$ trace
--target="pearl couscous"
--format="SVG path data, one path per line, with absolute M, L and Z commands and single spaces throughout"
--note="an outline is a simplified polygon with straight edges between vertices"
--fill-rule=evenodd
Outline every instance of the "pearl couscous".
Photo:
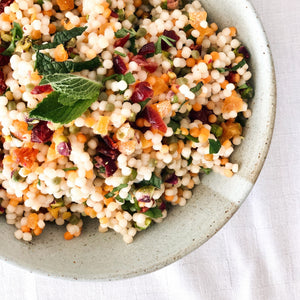
M 7 223 L 16 226 L 15 237 L 27 241 L 41 234 L 49 221 L 66 227 L 65 240 L 80 236 L 83 228 L 83 217 L 98 218 L 100 233 L 112 229 L 121 234 L 125 243 L 131 243 L 137 232 L 146 229 L 154 222 L 159 223 L 167 216 L 167 210 L 170 205 L 184 206 L 192 196 L 192 188 L 200 182 L 199 174 L 214 171 L 231 178 L 238 170 L 238 165 L 229 161 L 234 147 L 242 142 L 242 127 L 251 114 L 247 104 L 253 95 L 253 88 L 247 83 L 251 76 L 248 66 L 249 53 L 236 37 L 238 31 L 233 27 L 219 30 L 217 24 L 208 22 L 206 13 L 199 1 L 183 4 L 179 1 L 106 0 L 2 0 L 0 4 L 0 126 L 1 132 L 0 211 L 6 218 Z

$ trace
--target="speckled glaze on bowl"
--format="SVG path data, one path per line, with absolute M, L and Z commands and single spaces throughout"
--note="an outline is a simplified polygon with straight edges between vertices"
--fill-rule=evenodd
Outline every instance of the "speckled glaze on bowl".
M 268 151 L 272 134 L 275 114 L 276 92 L 274 70 L 269 46 L 261 24 L 251 4 L 245 0 L 201 0 L 202 4 L 208 12 L 209 18 L 217 23 L 220 28 L 233 25 L 238 28 L 239 38 L 249 49 L 252 57 L 250 62 L 256 94 L 251 104 L 253 114 L 245 129 L 245 140 L 235 151 L 231 160 L 240 164 L 240 172 L 230 179 L 214 174 L 204 177 L 201 184 L 195 189 L 193 198 L 189 201 L 185 207 L 175 207 L 169 212 L 169 216 L 163 223 L 152 226 L 149 230 L 139 233 L 132 244 L 126 245 L 118 234 L 111 232 L 103 234 L 97 233 L 97 221 L 90 221 L 84 227 L 83 233 L 79 238 L 68 241 L 63 240 L 64 227 L 47 226 L 44 233 L 29 244 L 15 239 L 13 235 L 14 227 L 6 224 L 3 217 L 0 222 L 0 256 L 5 260 L 32 271 L 52 276 L 84 280 L 111 280 L 132 277 L 153 271 L 163 267 L 181 258 L 200 246 L 220 229 L 237 210 L 249 193 L 259 174 Z

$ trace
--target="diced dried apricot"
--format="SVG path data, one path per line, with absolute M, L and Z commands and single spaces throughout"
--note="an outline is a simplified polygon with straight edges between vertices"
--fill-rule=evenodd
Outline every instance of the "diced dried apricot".
M 32 167 L 33 164 L 36 160 L 37 155 L 39 151 L 36 149 L 25 147 L 23 148 L 18 148 L 13 150 L 13 154 L 15 157 L 17 162 L 23 166 L 28 168 Z
M 100 115 L 99 120 L 95 126 L 95 128 L 94 128 L 96 133 L 103 135 L 107 135 L 108 131 L 108 127 L 110 119 L 108 116 L 101 116 Z
M 63 45 L 61 44 L 57 46 L 54 51 L 54 57 L 57 62 L 63 62 L 67 60 L 68 58 L 68 54 L 66 50 L 65 50 Z
M 191 26 L 198 30 L 202 28 L 200 25 L 200 24 L 202 21 L 206 21 L 207 17 L 207 13 L 204 11 L 196 11 L 198 12 L 193 12 L 189 13 L 189 17 Z
M 56 1 L 58 6 L 59 6 L 60 10 L 64 11 L 65 10 L 70 10 L 74 9 L 74 0 L 58 0 Z
M 124 154 L 127 155 L 131 155 L 135 150 L 136 145 L 136 141 L 134 140 L 129 140 L 131 141 L 121 142 L 117 143 L 119 144 L 119 151 Z
M 224 102 L 223 103 L 222 112 L 224 113 L 228 113 L 232 111 L 240 112 L 242 110 L 243 106 L 243 102 L 242 98 L 232 95 L 232 96 L 225 98 Z
M 240 136 L 242 133 L 242 125 L 241 127 L 240 123 L 234 123 L 234 121 L 233 120 L 229 120 L 227 121 L 222 123 L 221 125 L 223 129 L 222 138 L 221 136 L 221 141 L 223 144 L 223 141 L 228 140 L 234 137 L 235 136 Z
M 162 101 L 153 105 L 159 113 L 163 119 L 164 118 L 167 116 L 169 116 L 172 110 L 172 106 L 170 101 L 168 100 L 164 100 L 166 101 Z
M 26 122 L 17 120 L 14 120 L 12 126 L 17 130 L 14 134 L 16 137 L 22 140 L 23 140 L 25 134 L 31 133 L 28 130 L 28 124 Z
M 36 213 L 33 213 L 29 214 L 29 215 L 27 219 L 27 226 L 32 229 L 35 229 L 37 225 L 39 218 L 37 214 Z

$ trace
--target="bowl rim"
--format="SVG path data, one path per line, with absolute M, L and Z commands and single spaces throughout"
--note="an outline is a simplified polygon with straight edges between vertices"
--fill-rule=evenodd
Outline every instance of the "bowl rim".
M 230 220 L 247 198 L 259 176 L 266 160 L 271 143 L 273 134 L 276 114 L 276 101 L 277 95 L 276 78 L 274 62 L 268 39 L 263 25 L 252 3 L 248 0 L 244 0 L 250 10 L 257 18 L 257 24 L 260 28 L 267 47 L 266 58 L 269 58 L 267 62 L 270 68 L 271 72 L 266 75 L 272 89 L 273 93 L 268 96 L 270 105 L 270 116 L 266 139 L 268 141 L 264 146 L 261 152 L 260 164 L 257 165 L 255 174 L 252 178 L 253 185 L 249 187 L 245 193 L 245 197 L 237 204 L 233 208 L 230 215 L 222 221 L 220 221 L 214 233 L 201 240 L 196 240 L 195 243 L 189 245 L 177 253 L 169 256 L 166 260 L 154 263 L 146 268 L 147 269 L 142 268 L 137 271 L 126 273 L 128 274 L 116 275 L 110 278 L 86 278 L 78 276 L 77 277 L 65 276 L 51 272 L 47 272 L 33 267 L 26 264 L 19 263 L 15 260 L 8 259 L 0 252 L 0 259 L 8 264 L 45 277 L 49 277 L 50 276 L 57 279 L 80 281 L 84 282 L 99 281 L 109 281 L 126 279 L 148 274 L 158 270 L 175 262 L 197 249 L 206 242 L 220 230 Z

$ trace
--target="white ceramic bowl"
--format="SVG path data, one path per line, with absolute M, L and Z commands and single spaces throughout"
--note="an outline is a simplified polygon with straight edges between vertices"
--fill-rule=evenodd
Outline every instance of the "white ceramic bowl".
M 202 0 L 203 5 L 207 11 L 210 20 L 216 22 L 220 28 L 227 26 L 237 26 L 239 38 L 249 50 L 252 58 L 250 62 L 256 94 L 251 104 L 253 115 L 247 123 L 244 134 L 245 139 L 232 156 L 232 160 L 240 165 L 240 172 L 230 179 L 214 174 L 203 177 L 202 183 L 195 189 L 193 198 L 189 201 L 185 207 L 174 207 L 164 222 L 153 226 L 144 232 L 139 233 L 132 244 L 126 245 L 118 234 L 111 232 L 100 234 L 97 230 L 97 222 L 90 221 L 84 228 L 81 237 L 67 242 L 63 238 L 64 227 L 48 226 L 40 237 L 34 238 L 32 243 L 20 242 L 13 237 L 14 227 L 6 224 L 3 217 L 0 222 L 0 256 L 5 260 L 30 270 L 53 276 L 89 280 L 111 280 L 135 276 L 156 270 L 177 260 L 197 248 L 213 235 L 228 221 L 248 195 L 263 165 L 270 144 L 275 114 L 275 96 L 276 92 L 274 72 L 270 50 L 263 28 L 251 4 L 245 0 Z

